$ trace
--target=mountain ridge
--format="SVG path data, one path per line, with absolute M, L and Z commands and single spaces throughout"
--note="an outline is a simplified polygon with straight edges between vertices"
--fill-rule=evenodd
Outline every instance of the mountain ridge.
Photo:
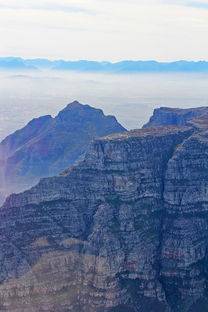
M 95 137 L 123 131 L 127 130 L 119 124 L 114 116 L 105 116 L 102 110 L 94 108 L 88 105 L 80 104 L 77 100 L 68 105 L 53 118 L 49 115 L 43 116 L 32 120 L 23 128 L 6 137 L 0 144 L 0 187 L 7 192 L 21 191 L 37 183 L 41 177 L 58 174 L 66 168 L 71 166 L 85 152 L 90 141 Z
M 49 69 L 52 70 L 65 70 L 86 72 L 121 73 L 153 72 L 159 72 L 163 73 L 168 72 L 208 72 L 208 61 L 190 61 L 182 60 L 171 62 L 145 61 L 138 60 L 138 61 L 125 60 L 117 62 L 95 61 L 82 60 L 74 61 L 59 60 L 39 59 L 26 59 L 18 57 L 0 57 L 0 69 L 33 70 Z
M 190 125 L 190 121 L 197 118 L 203 117 L 204 115 L 208 114 L 208 107 L 204 106 L 203 107 L 191 108 L 187 108 L 183 109 L 177 108 L 162 107 L 154 109 L 153 114 L 150 118 L 148 122 L 142 128 L 146 128 L 154 126 L 165 126 L 169 125 L 176 126 L 178 125 L 183 126 Z
M 35 187 L 21 194 L 11 195 L 0 209 L 0 256 L 2 260 L 0 278 L 0 299 L 1 309 L 11 312 L 71 311 L 76 312 L 179 312 L 195 312 L 206 311 L 208 300 L 207 286 L 208 276 L 207 267 L 208 251 L 208 218 L 207 214 L 208 202 L 207 190 L 208 172 L 208 118 L 206 114 L 189 122 L 195 126 L 158 126 L 135 130 L 95 139 L 91 144 L 83 160 L 60 176 L 42 179 Z

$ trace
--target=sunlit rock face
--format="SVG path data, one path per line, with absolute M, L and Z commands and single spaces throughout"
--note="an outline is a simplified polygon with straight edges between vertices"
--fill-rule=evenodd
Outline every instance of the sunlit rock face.
M 203 116 L 191 122 L 190 126 L 172 126 L 156 127 L 132 131 L 97 139 L 92 143 L 84 159 L 76 166 L 64 171 L 61 176 L 42 179 L 38 185 L 21 194 L 10 196 L 0 210 L 0 257 L 1 261 L 0 286 L 0 310 L 12 312 L 48 311 L 65 312 L 147 312 L 191 312 L 206 311 L 208 302 L 207 284 L 208 280 L 207 264 L 208 260 L 208 131 L 207 116 Z
M 175 126 L 176 125 L 180 126 L 184 126 L 188 125 L 189 121 L 196 118 L 200 117 L 208 113 L 208 107 L 203 107 L 186 109 L 174 108 L 164 107 L 160 107 L 162 108 L 155 109 L 148 123 L 143 126 L 143 128 L 145 128 L 155 126 L 164 126 L 171 125 Z
M 75 100 L 64 109 L 54 118 L 48 115 L 32 120 L 23 128 L 10 135 L 0 143 L 0 189 L 1 197 L 12 192 L 22 191 L 38 182 L 41 177 L 58 174 L 67 167 L 73 165 L 85 152 L 89 144 L 94 137 L 117 133 L 125 130 L 117 121 L 114 116 L 105 116 L 101 110 L 93 108 L 88 105 L 83 105 Z

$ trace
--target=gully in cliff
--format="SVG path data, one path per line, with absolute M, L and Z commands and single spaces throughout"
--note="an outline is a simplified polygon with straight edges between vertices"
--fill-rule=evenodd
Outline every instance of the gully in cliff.
M 60 175 L 42 179 L 36 186 L 25 192 L 9 196 L 0 210 L 1 281 L 0 288 L 0 306 L 2 311 L 28 311 L 131 312 L 138 311 L 181 312 L 206 311 L 208 299 L 207 288 L 208 207 L 208 132 L 207 113 L 189 121 L 185 125 L 157 126 L 110 135 L 94 139 L 84 157 L 79 163 Z

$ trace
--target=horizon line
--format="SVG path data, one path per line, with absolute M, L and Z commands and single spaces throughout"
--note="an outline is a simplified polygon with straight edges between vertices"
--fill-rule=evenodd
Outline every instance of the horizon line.
M 25 61 L 42 60 L 46 60 L 52 62 L 62 61 L 67 62 L 79 62 L 83 61 L 90 62 L 103 63 L 107 63 L 114 64 L 124 62 L 150 62 L 163 63 L 170 64 L 168 63 L 185 62 L 191 62 L 193 63 L 206 62 L 207 64 L 208 60 L 203 59 L 193 60 L 189 59 L 185 59 L 183 58 L 169 61 L 165 60 L 149 59 L 124 59 L 116 61 L 110 61 L 103 59 L 105 60 L 89 59 L 82 58 L 80 59 L 72 59 L 58 58 L 38 57 L 30 57 L 14 56 L 8 55 L 10 56 L 0 56 L 0 59 L 20 59 Z

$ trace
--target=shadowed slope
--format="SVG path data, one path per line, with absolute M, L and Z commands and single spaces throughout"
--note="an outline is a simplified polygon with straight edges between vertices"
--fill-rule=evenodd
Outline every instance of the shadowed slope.
M 105 116 L 101 110 L 93 108 L 88 105 L 83 105 L 75 101 L 63 109 L 54 119 L 50 116 L 45 116 L 32 120 L 24 128 L 13 133 L 0 143 L 0 177 L 1 183 L 0 187 L 8 194 L 12 191 L 19 191 L 36 183 L 40 177 L 59 174 L 61 171 L 75 163 L 86 150 L 93 137 L 101 136 L 113 133 L 120 132 L 125 130 L 117 121 L 114 116 Z

